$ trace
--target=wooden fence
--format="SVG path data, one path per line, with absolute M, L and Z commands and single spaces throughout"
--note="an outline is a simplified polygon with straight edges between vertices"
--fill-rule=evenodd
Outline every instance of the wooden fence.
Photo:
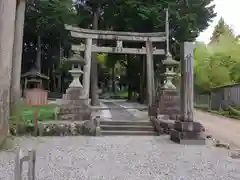
M 224 109 L 228 108 L 230 106 L 238 108 L 240 107 L 240 82 L 239 84 L 235 84 L 224 86 L 214 88 L 213 87 L 209 93 L 199 94 L 201 95 L 197 94 L 195 96 L 195 103 L 198 104 L 204 104 L 208 105 L 210 109 L 215 110 L 217 110 L 221 108 Z
M 24 90 L 24 101 L 26 105 L 44 105 L 48 104 L 48 91 L 41 89 L 35 88 L 33 89 L 28 89 Z

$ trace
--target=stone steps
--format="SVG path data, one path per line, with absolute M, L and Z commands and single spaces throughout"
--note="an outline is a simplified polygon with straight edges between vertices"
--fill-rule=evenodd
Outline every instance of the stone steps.
M 127 125 L 131 126 L 131 125 L 135 126 L 133 125 L 138 126 L 136 125 L 143 126 L 152 126 L 152 122 L 148 121 L 144 120 L 146 121 L 134 121 L 118 120 L 101 120 L 100 124 L 103 125 L 116 125 L 114 126 L 123 125 Z
M 119 126 L 111 125 L 102 125 L 100 126 L 103 131 L 105 130 L 106 131 L 116 130 L 119 131 L 154 131 L 154 127 L 152 126 L 147 126 L 131 125 L 117 125 Z
M 157 133 L 154 131 L 101 131 L 101 135 L 106 136 L 128 136 L 126 135 L 131 136 L 157 136 Z
M 124 121 L 118 120 L 107 121 L 102 120 L 104 121 L 100 121 L 100 129 L 101 133 L 100 134 L 104 136 L 112 136 L 117 135 L 122 136 L 126 135 L 133 136 L 155 136 L 157 135 L 157 131 L 156 133 L 155 129 L 150 121 L 130 121 L 122 120 Z

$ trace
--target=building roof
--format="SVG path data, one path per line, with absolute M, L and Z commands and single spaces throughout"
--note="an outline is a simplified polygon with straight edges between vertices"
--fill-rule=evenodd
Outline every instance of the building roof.
M 44 74 L 41 73 L 34 67 L 32 68 L 27 72 L 21 75 L 21 77 L 29 77 L 30 76 L 39 77 L 43 79 L 49 80 L 49 77 L 44 75 Z

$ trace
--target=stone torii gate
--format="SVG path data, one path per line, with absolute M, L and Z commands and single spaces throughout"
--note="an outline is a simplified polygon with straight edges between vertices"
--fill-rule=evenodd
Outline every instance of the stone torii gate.
M 71 32 L 71 36 L 75 38 L 85 39 L 85 44 L 77 45 L 72 45 L 72 51 L 85 51 L 85 58 L 86 64 L 84 68 L 84 74 L 83 85 L 86 98 L 89 97 L 90 80 L 91 60 L 91 53 L 94 52 L 110 53 L 125 54 L 141 54 L 147 56 L 147 79 L 148 101 L 149 107 L 152 105 L 155 92 L 154 74 L 153 63 L 153 55 L 165 55 L 165 49 L 159 49 L 153 48 L 152 43 L 155 42 L 159 43 L 161 42 L 165 42 L 166 40 L 165 32 L 147 33 L 126 32 L 106 31 L 99 30 L 83 29 L 75 27 L 69 25 L 65 25 L 65 28 Z M 92 44 L 92 39 L 97 40 L 116 40 L 116 47 L 105 47 L 99 46 Z M 145 47 L 139 48 L 131 48 L 123 47 L 123 41 L 134 42 L 145 42 Z
M 147 82 L 148 96 L 149 100 L 148 103 L 149 109 L 153 104 L 153 96 L 155 96 L 154 74 L 153 63 L 153 55 L 164 55 L 166 54 L 165 50 L 153 48 L 152 45 L 153 42 L 163 42 L 167 40 L 168 36 L 168 31 L 164 32 L 150 33 L 141 33 L 123 32 L 107 31 L 97 30 L 83 29 L 66 25 L 65 24 L 65 28 L 71 32 L 71 36 L 75 38 L 85 39 L 85 44 L 77 45 L 72 45 L 72 51 L 85 51 L 85 61 L 83 85 L 84 87 L 85 96 L 89 98 L 90 77 L 91 63 L 91 53 L 94 52 L 115 53 L 122 54 L 147 54 Z M 170 139 L 176 142 L 186 144 L 205 144 L 205 139 L 202 133 L 202 125 L 198 122 L 194 121 L 193 113 L 194 109 L 193 104 L 193 78 L 194 44 L 191 42 L 184 42 L 181 47 L 182 52 L 181 55 L 181 72 L 180 111 L 180 115 L 181 119 L 175 121 L 174 127 L 170 133 Z M 116 47 L 100 47 L 92 43 L 93 39 L 116 40 Z M 146 47 L 140 48 L 129 48 L 123 47 L 123 41 L 130 41 L 145 42 Z M 148 114 L 152 117 L 151 113 Z M 173 97 L 169 97 L 170 99 Z

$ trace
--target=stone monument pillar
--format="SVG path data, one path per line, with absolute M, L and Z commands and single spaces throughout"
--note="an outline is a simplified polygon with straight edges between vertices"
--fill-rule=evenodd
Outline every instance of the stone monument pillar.
M 182 54 L 181 55 L 181 90 L 180 94 L 181 100 L 181 119 L 177 121 L 175 121 L 174 128 L 170 133 L 170 139 L 175 142 L 182 144 L 205 144 L 205 138 L 203 134 L 203 127 L 199 122 L 195 122 L 194 119 L 193 113 L 194 109 L 193 102 L 193 92 L 194 94 L 193 87 L 194 87 L 193 76 L 194 50 L 194 44 L 191 42 L 186 42 L 182 45 L 181 50 Z
M 81 120 L 79 121 L 85 120 L 89 120 L 90 118 L 91 113 L 90 108 L 88 102 L 88 98 L 86 98 L 83 87 L 80 81 L 80 76 L 84 73 L 81 69 L 81 64 L 82 66 L 84 62 L 80 60 L 80 55 L 75 54 L 72 58 L 68 59 L 70 60 L 74 59 L 78 59 L 78 63 L 77 61 L 74 62 L 79 64 L 74 64 L 72 65 L 72 69 L 68 72 L 72 74 L 73 79 L 66 92 L 63 96 L 60 106 L 59 114 L 60 120 L 72 120 L 76 121 Z

